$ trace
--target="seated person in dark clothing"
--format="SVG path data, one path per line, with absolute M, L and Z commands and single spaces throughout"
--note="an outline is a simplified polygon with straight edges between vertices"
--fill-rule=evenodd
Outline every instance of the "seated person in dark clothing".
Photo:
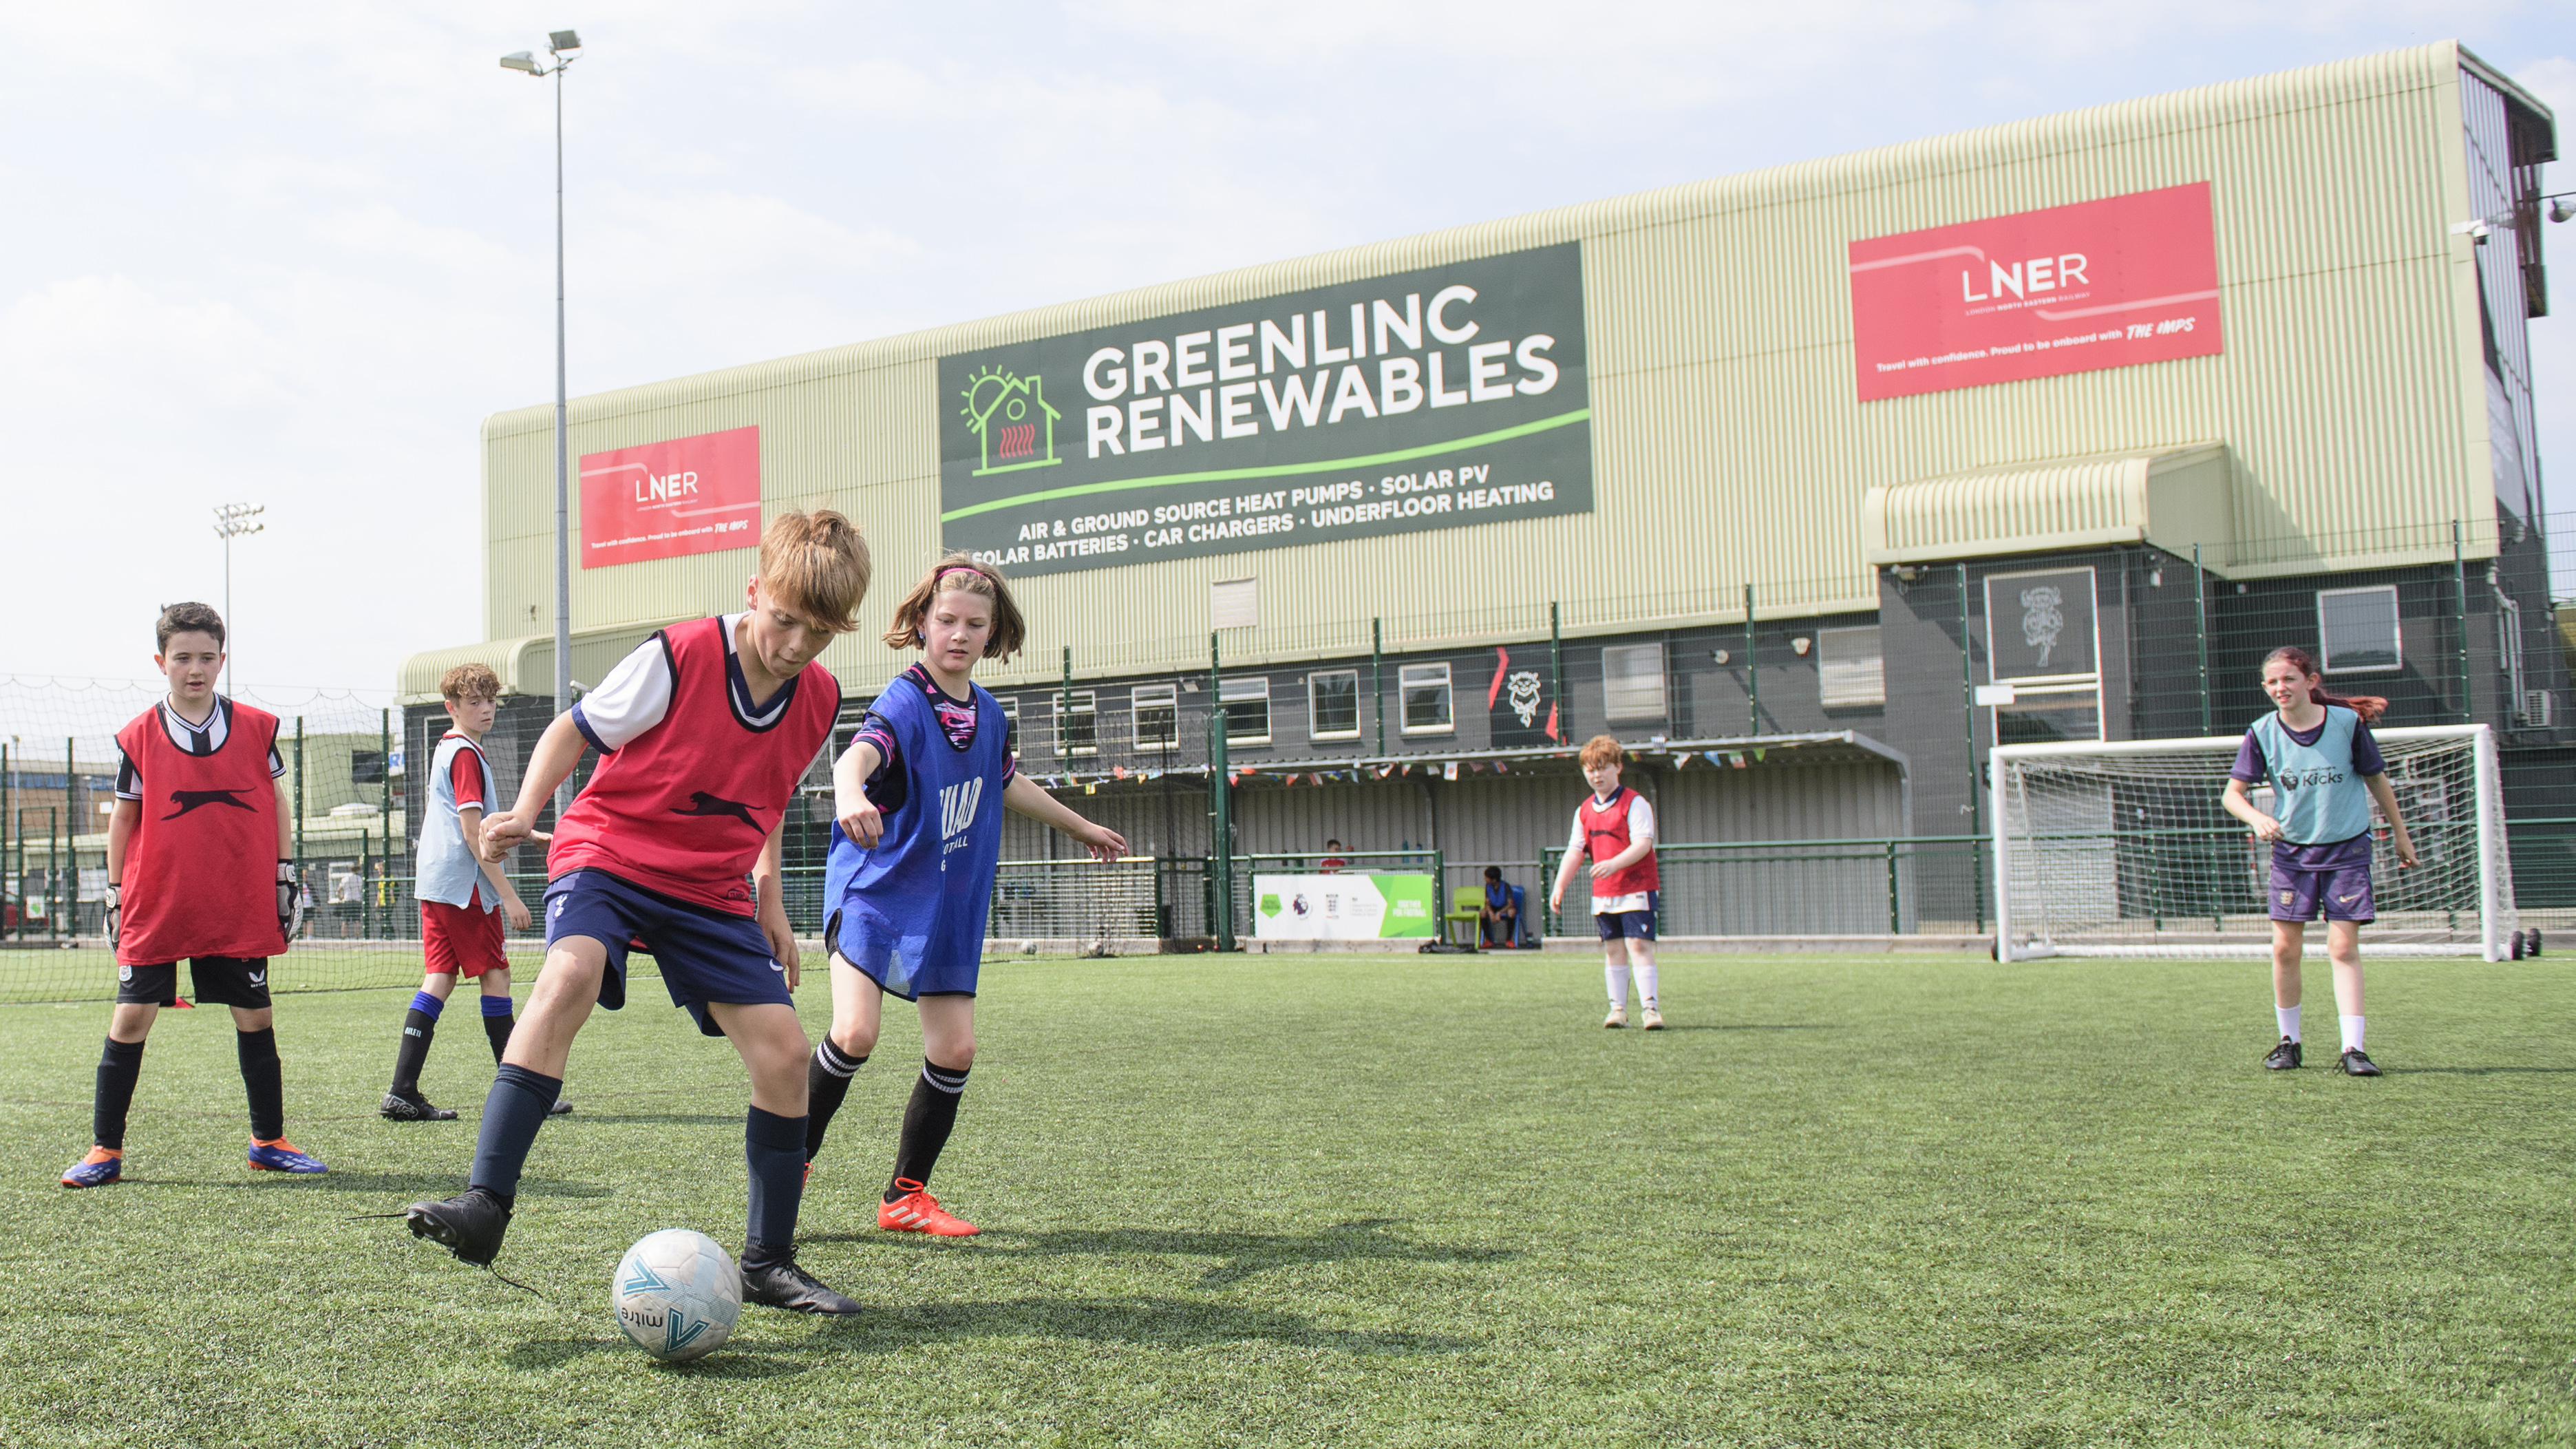
M 1479 938 L 1484 945 L 1516 947 L 1519 941 L 1517 892 L 1503 882 L 1500 867 L 1489 866 L 1484 869 L 1484 903 L 1480 909 Z

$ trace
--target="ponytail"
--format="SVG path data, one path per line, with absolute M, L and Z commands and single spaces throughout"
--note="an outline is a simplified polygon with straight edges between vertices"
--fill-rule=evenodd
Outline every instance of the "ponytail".
M 2351 709 L 2365 725 L 2374 722 L 2387 712 L 2389 701 L 2383 697 L 2364 695 L 2347 697 L 2330 693 L 2320 685 L 2312 685 L 2309 692 L 2311 701 L 2322 706 L 2341 706 Z M 2272 651 L 2263 660 L 2265 670 L 2275 662 L 2289 662 L 2305 678 L 2320 679 L 2323 672 L 2309 652 L 2296 646 L 2283 646 Z

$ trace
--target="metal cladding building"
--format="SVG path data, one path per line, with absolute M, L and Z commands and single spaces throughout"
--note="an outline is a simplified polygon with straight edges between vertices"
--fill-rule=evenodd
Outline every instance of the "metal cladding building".
M 2256 662 L 2281 642 L 2318 650 L 2338 687 L 2389 696 L 2395 723 L 2492 722 L 2521 795 L 2568 766 L 2565 665 L 2552 637 L 2526 322 L 2545 311 L 2538 167 L 2557 153 L 2549 110 L 2458 46 L 2446 43 L 1301 258 L 574 400 L 574 678 L 589 683 L 661 624 L 737 607 L 765 516 L 826 505 L 860 521 L 878 560 L 870 622 L 946 549 L 971 549 L 1014 579 L 1033 647 L 977 677 L 1015 712 L 1025 769 L 1072 792 L 1147 855 L 1204 858 L 1221 817 L 1238 852 L 1440 851 L 1454 886 L 1491 861 L 1526 885 L 1579 798 L 1570 749 L 1599 731 L 1620 736 L 1672 842 L 1926 841 L 1848 902 L 1762 889 L 1758 870 L 1666 899 L 1674 933 L 1978 928 L 1986 909 L 1972 858 L 1933 847 L 1977 832 L 1982 754 L 1994 742 L 2234 733 L 2263 708 Z M 550 702 L 552 409 L 529 407 L 485 423 L 486 641 L 413 657 L 401 671 L 414 759 L 427 756 L 443 669 L 479 658 L 514 691 L 496 764 L 523 757 Z M 906 663 L 868 628 L 826 654 L 854 714 Z M 1063 849 L 1015 820 L 1006 860 Z M 1208 929 L 1186 909 L 1152 933 Z

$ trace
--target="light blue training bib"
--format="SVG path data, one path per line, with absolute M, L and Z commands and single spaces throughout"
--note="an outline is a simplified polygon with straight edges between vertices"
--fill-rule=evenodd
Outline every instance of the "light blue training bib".
M 2250 727 L 2262 751 L 2275 793 L 2272 815 L 2283 824 L 2285 841 L 2299 845 L 2335 844 L 2367 833 L 2371 824 L 2371 800 L 2353 761 L 2353 743 L 2359 719 L 2348 707 L 2325 706 L 2325 724 L 2313 745 L 2300 745 L 2280 722 L 2277 712 L 2265 714 Z

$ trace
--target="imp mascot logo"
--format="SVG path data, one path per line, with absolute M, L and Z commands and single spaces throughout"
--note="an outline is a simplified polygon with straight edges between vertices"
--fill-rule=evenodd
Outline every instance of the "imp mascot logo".
M 2065 622 L 2062 607 L 2064 596 L 2059 588 L 2049 585 L 2040 585 L 2024 589 L 2019 596 L 2024 612 L 2022 627 L 2026 643 L 2038 650 L 2036 664 L 2044 670 L 2058 641 Z
M 1506 681 L 1509 707 L 1525 729 L 1533 725 L 1541 698 L 1541 681 L 1534 671 L 1522 670 L 1510 674 Z
M 1043 378 L 1034 374 L 1024 377 L 999 368 L 987 368 L 977 373 L 962 392 L 965 405 L 959 410 L 981 443 L 981 464 L 973 471 L 976 476 L 1060 463 L 1055 453 L 1052 430 L 1061 413 L 1043 401 Z

